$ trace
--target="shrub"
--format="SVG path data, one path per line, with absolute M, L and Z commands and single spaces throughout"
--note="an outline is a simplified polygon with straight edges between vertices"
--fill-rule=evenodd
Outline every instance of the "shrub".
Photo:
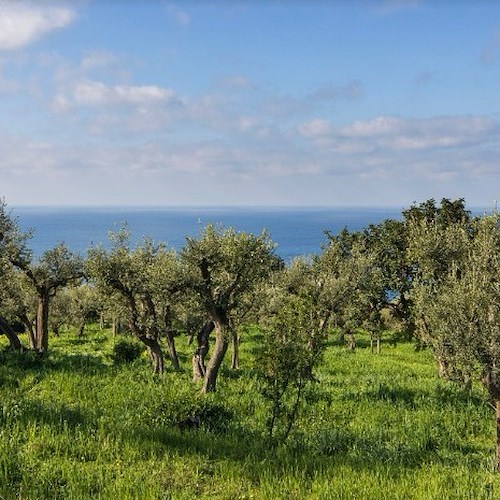
M 124 339 L 124 338 L 116 341 L 111 355 L 114 363 L 127 363 L 132 362 L 140 357 L 143 351 L 143 346 L 137 342 L 130 339 Z

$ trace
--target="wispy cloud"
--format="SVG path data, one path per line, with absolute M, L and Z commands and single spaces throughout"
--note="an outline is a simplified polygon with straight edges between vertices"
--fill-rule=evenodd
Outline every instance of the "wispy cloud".
M 352 149 L 356 146 L 365 152 L 367 144 L 372 148 L 384 148 L 390 150 L 409 150 L 460 147 L 465 147 L 487 143 L 493 139 L 498 140 L 500 136 L 500 125 L 493 118 L 481 116 L 449 116 L 418 119 L 389 116 L 381 116 L 370 120 L 356 121 L 342 127 L 333 127 L 327 120 L 317 119 L 304 123 L 297 128 L 302 135 L 314 141 L 321 140 L 323 144 L 340 146 L 350 144 Z M 327 137 L 330 142 L 324 142 Z
M 110 86 L 101 82 L 89 81 L 85 81 L 77 83 L 74 89 L 73 94 L 74 101 L 79 104 L 95 106 L 122 104 L 131 104 L 133 105 L 166 102 L 175 98 L 175 94 L 172 89 L 159 87 L 154 85 L 143 85 L 139 86 L 123 85 Z
M 63 28 L 69 25 L 76 17 L 75 11 L 69 7 L 60 5 L 35 2 L 8 0 L 4 0 L 0 2 L 0 50 L 7 51 L 15 50 L 31 44 L 43 36 L 55 30 Z
M 169 15 L 173 17 L 178 25 L 184 27 L 188 26 L 191 22 L 191 16 L 187 12 L 176 5 L 171 4 L 167 6 L 167 11 Z
M 489 140 L 493 136 L 498 139 L 500 131 L 499 124 L 492 118 L 479 116 L 441 117 L 436 117 L 421 119 L 414 119 L 382 116 L 368 121 L 357 121 L 338 130 L 339 136 L 345 139 L 361 139 L 368 140 L 391 149 L 420 149 L 458 147 L 476 145 Z

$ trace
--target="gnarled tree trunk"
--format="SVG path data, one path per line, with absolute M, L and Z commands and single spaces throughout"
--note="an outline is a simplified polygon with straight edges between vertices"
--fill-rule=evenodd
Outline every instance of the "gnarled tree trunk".
M 0 317 L 0 333 L 4 333 L 7 337 L 9 341 L 10 345 L 10 349 L 17 351 L 21 351 L 25 350 L 24 346 L 21 343 L 17 335 L 8 322 L 2 317 Z
M 213 354 L 206 372 L 202 392 L 204 393 L 215 392 L 216 388 L 216 381 L 219 369 L 221 365 L 228 348 L 229 342 L 229 336 L 230 334 L 228 321 L 222 318 L 214 319 L 216 340 Z
M 166 334 L 167 343 L 167 347 L 172 366 L 174 370 L 179 371 L 180 367 L 178 357 L 175 346 L 173 333 L 171 329 L 167 329 Z
M 159 374 L 163 373 L 164 369 L 163 356 L 162 352 L 161 347 L 157 340 L 146 335 L 140 335 L 136 337 L 146 345 L 149 357 L 152 363 L 153 369 L 153 374 Z
M 206 373 L 205 358 L 209 350 L 209 339 L 210 333 L 214 330 L 215 326 L 213 321 L 208 321 L 203 326 L 197 336 L 197 347 L 193 355 L 192 361 L 193 375 L 193 380 L 196 381 L 204 378 Z
M 35 333 L 32 322 L 25 313 L 23 313 L 18 316 L 26 331 L 28 335 L 29 343 L 29 348 L 33 350 L 35 349 L 36 342 L 35 339 Z
M 178 357 L 175 346 L 174 336 L 174 332 L 172 328 L 172 322 L 170 312 L 170 307 L 166 306 L 164 311 L 164 315 L 165 331 L 167 343 L 167 347 L 172 366 L 174 370 L 179 371 L 180 367 Z

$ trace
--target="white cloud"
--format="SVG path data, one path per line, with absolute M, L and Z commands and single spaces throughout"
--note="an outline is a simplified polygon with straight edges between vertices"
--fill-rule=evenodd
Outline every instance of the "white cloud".
M 149 85 L 137 86 L 121 85 L 109 86 L 101 82 L 89 81 L 86 81 L 77 83 L 74 89 L 73 97 L 77 104 L 91 105 L 124 104 L 141 104 L 165 102 L 175 98 L 175 94 L 172 89 Z
M 117 57 L 112 53 L 108 51 L 94 51 L 86 54 L 82 59 L 80 63 L 80 68 L 84 71 L 91 71 L 97 69 L 107 68 L 111 66 L 117 62 Z
M 309 122 L 299 125 L 299 132 L 306 137 L 311 138 L 320 138 L 328 135 L 332 133 L 332 128 L 330 122 L 326 120 L 317 118 Z
M 383 116 L 367 121 L 356 121 L 340 130 L 341 134 L 346 137 L 370 137 L 383 136 L 396 133 L 402 129 L 403 120 L 393 117 L 387 117 Z
M 41 6 L 40 3 L 9 0 L 4 0 L 0 2 L 0 50 L 15 50 L 30 44 L 49 32 L 62 28 L 70 24 L 75 18 L 75 12 L 70 8 L 62 6 L 50 5 Z
M 392 149 L 420 149 L 443 148 L 474 145 L 487 142 L 492 135 L 497 138 L 500 131 L 499 123 L 488 117 L 463 116 L 459 117 L 438 117 L 419 119 L 412 119 L 382 116 L 368 121 L 358 121 L 337 131 L 339 138 L 347 140 L 368 140 L 375 144 Z
M 104 185 L 107 181 L 110 189 L 119 178 L 121 194 L 112 199 L 119 203 L 127 195 L 137 203 L 192 203 L 194 198 L 204 204 L 208 199 L 205 190 L 210 185 L 211 199 L 226 200 L 226 193 L 240 193 L 232 198 L 234 203 L 250 203 L 259 197 L 260 186 L 285 192 L 290 188 L 302 201 L 306 199 L 313 203 L 332 203 L 341 199 L 348 203 L 347 192 L 379 190 L 370 199 L 380 203 L 408 202 L 419 197 L 441 196 L 470 198 L 469 193 L 475 193 L 475 202 L 495 197 L 499 180 L 498 157 L 500 150 L 500 133 L 495 123 L 484 117 L 446 117 L 421 120 L 399 118 L 387 121 L 368 120 L 363 128 L 360 122 L 339 129 L 326 120 L 316 118 L 277 137 L 263 138 L 261 142 L 235 141 L 235 136 L 221 133 L 219 139 L 195 140 L 188 133 L 182 142 L 163 137 L 142 142 L 132 141 L 126 144 L 110 141 L 86 142 L 44 142 L 0 133 L 0 175 L 4 195 L 14 202 L 25 200 L 32 185 L 32 194 L 39 203 L 49 203 L 58 197 L 56 185 L 64 181 L 64 195 L 73 203 L 88 203 L 90 198 L 96 203 L 109 202 Z M 429 134 L 418 144 L 405 142 L 409 137 L 405 131 L 416 123 Z M 471 148 L 465 138 L 467 129 L 475 137 Z M 248 118 L 247 127 L 252 128 L 259 125 Z M 298 140 L 304 134 L 312 143 Z M 382 192 L 399 198 L 384 198 Z M 450 136 L 455 142 L 451 145 L 445 141 Z M 156 197 L 152 198 L 148 190 L 156 192 Z M 173 198 L 164 197 L 167 191 Z M 447 134 L 442 130 L 449 126 Z

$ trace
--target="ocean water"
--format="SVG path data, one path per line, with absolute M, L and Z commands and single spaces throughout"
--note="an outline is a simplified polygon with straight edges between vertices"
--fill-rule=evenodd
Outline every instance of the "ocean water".
M 84 255 L 89 247 L 99 245 L 108 246 L 108 231 L 117 231 L 125 222 L 131 233 L 132 243 L 136 244 L 147 236 L 158 242 L 164 242 L 170 248 L 179 249 L 184 245 L 186 236 L 196 236 L 207 223 L 217 224 L 258 235 L 265 229 L 277 246 L 276 253 L 286 261 L 298 256 L 319 253 L 326 242 L 325 229 L 335 234 L 346 227 L 353 232 L 388 218 L 400 218 L 401 208 L 303 208 L 283 207 L 279 208 L 201 207 L 136 208 L 122 207 L 103 208 L 61 207 L 13 207 L 12 214 L 17 220 L 22 230 L 32 229 L 34 234 L 28 245 L 37 257 L 60 242 L 66 243 L 70 250 Z

